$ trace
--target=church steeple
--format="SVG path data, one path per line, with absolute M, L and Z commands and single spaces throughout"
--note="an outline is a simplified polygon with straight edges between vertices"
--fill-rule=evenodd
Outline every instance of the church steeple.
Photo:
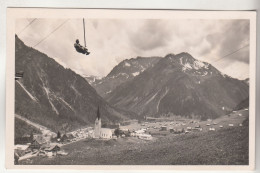
M 98 105 L 97 112 L 97 117 L 95 121 L 94 132 L 94 137 L 96 138 L 100 138 L 101 132 L 101 120 L 99 107 Z
M 99 107 L 98 105 L 97 114 L 97 118 L 99 121 L 100 117 L 100 114 Z

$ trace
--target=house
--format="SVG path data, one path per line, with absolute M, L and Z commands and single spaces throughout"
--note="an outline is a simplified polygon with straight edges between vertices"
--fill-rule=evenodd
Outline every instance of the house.
M 99 106 L 97 112 L 97 117 L 95 121 L 94 131 L 93 134 L 93 138 L 99 138 L 108 139 L 112 139 L 112 133 L 113 135 L 112 129 L 106 128 L 101 128 L 101 119 L 100 115 Z
M 102 128 L 106 128 L 115 129 L 120 128 L 120 124 L 119 123 L 117 124 L 104 124 L 103 123 Z
M 191 131 L 193 129 L 191 127 L 187 127 L 187 131 Z
M 136 132 L 132 131 L 131 133 L 130 131 L 130 136 L 132 137 L 136 137 Z
M 63 142 L 69 142 L 69 139 L 67 135 L 65 134 L 61 137 L 60 141 Z
M 148 134 L 139 134 L 138 138 L 140 139 L 147 140 L 152 140 L 152 136 Z
M 165 136 L 171 133 L 168 131 L 152 131 L 154 132 L 149 132 L 149 134 L 153 136 L 157 135 L 161 136 Z M 143 134 L 138 134 L 138 136 L 141 135 Z
M 120 123 L 122 124 L 120 125 L 125 126 L 130 125 L 132 123 L 129 121 L 125 121 Z
M 18 150 L 25 150 L 30 146 L 26 145 L 15 145 L 15 148 L 13 149 Z
M 209 131 L 215 131 L 215 128 L 209 128 Z
M 200 127 L 202 126 L 199 125 L 195 126 L 195 128 L 202 128 Z
M 161 126 L 161 129 L 159 130 L 163 131 L 167 131 L 167 127 L 165 126 Z
M 45 148 L 46 153 L 47 151 L 47 156 L 56 156 L 58 151 L 60 151 L 60 146 L 59 146 L 56 144 L 52 145 L 48 146 L 50 147 Z
M 43 143 L 44 142 L 38 139 L 34 139 L 29 147 L 30 148 L 33 150 L 35 149 L 39 150 L 41 147 Z
M 69 138 L 67 139 L 71 139 L 70 140 L 74 138 L 73 134 L 70 133 L 70 134 L 65 135 Z
M 184 129 L 184 128 L 180 129 L 174 129 L 174 133 L 176 134 L 180 134 L 185 132 Z
M 195 128 L 197 127 L 193 128 L 192 127 L 192 131 L 196 131 L 194 132 L 198 131 L 196 132 L 201 131 L 204 129 L 200 128 Z
M 46 139 L 47 138 L 45 138 L 40 134 L 35 134 L 37 135 L 33 135 L 33 140 L 37 140 L 38 142 L 42 144 L 47 142 Z
M 20 157 L 26 154 L 29 147 L 28 145 L 15 145 L 15 149 L 14 147 L 15 150 L 14 150 L 19 156 Z
M 33 139 L 38 139 L 42 140 L 43 138 L 42 134 L 33 134 Z
M 113 134 L 111 129 L 107 128 L 101 128 L 100 134 L 100 138 L 108 139 L 112 138 L 112 134 Z

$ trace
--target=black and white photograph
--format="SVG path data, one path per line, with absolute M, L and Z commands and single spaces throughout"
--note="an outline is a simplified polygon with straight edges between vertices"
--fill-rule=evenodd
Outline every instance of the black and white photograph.
M 53 15 L 55 10 L 40 9 L 14 9 L 9 11 L 13 19 L 9 35 L 12 39 L 10 58 L 13 58 L 10 80 L 13 86 L 13 98 L 9 113 L 5 116 L 10 118 L 10 152 L 8 157 L 14 167 L 58 165 L 113 166 L 121 165 L 172 166 L 240 166 L 247 168 L 254 165 L 254 115 L 255 55 L 255 43 L 252 39 L 255 34 L 255 13 L 247 12 L 193 12 L 189 11 L 177 12 L 173 10 L 78 10 L 56 11 L 57 16 Z

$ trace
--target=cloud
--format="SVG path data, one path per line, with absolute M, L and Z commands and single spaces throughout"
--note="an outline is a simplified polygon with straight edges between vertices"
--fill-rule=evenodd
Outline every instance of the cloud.
M 166 46 L 171 39 L 171 32 L 169 27 L 168 29 L 165 25 L 164 21 L 160 20 L 150 19 L 152 20 L 147 20 L 143 22 L 140 27 L 136 30 L 128 32 L 130 44 L 131 44 L 137 49 L 141 51 L 147 51 L 158 48 L 164 46 Z
M 220 21 L 222 24 L 220 29 L 215 33 L 209 34 L 206 39 L 209 41 L 213 48 L 214 46 L 217 51 L 216 58 L 217 59 L 218 59 L 230 54 L 234 52 L 232 55 L 225 57 L 226 61 L 240 61 L 244 62 L 249 63 L 249 51 L 248 47 L 244 47 L 249 44 L 249 20 L 228 20 L 226 21 Z M 239 49 L 242 48 L 241 50 Z
M 198 59 L 211 63 L 219 69 L 236 78 L 249 75 L 246 69 L 249 65 L 249 47 L 245 47 L 237 52 L 218 61 L 215 61 L 226 55 L 233 52 L 247 44 L 249 39 L 249 20 L 187 20 L 137 19 L 89 19 L 85 20 L 86 30 L 86 39 L 87 47 L 91 53 L 89 56 L 77 53 L 73 46 L 76 39 L 79 39 L 81 44 L 84 44 L 83 23 L 82 19 L 70 19 L 60 28 L 38 45 L 36 49 L 45 53 L 67 67 L 81 74 L 103 76 L 107 75 L 112 69 L 116 65 L 122 60 L 132 58 L 139 56 L 147 57 L 152 56 L 164 56 L 169 53 L 189 52 L 193 56 Z M 38 19 L 18 35 L 28 46 L 33 46 L 44 38 L 67 19 Z M 16 21 L 16 33 L 18 33 L 33 19 L 21 19 Z M 243 69 L 235 69 L 236 66 Z

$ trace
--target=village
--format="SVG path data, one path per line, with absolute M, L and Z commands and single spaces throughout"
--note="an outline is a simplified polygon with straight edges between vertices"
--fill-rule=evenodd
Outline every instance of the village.
M 102 125 L 101 120 L 102 116 L 97 109 L 97 116 L 94 127 L 81 128 L 74 131 L 62 134 L 59 131 L 57 134 L 43 127 L 40 127 L 42 134 L 34 134 L 25 136 L 21 141 L 16 141 L 15 150 L 15 163 L 18 164 L 21 162 L 28 161 L 35 157 L 42 157 L 43 159 L 56 157 L 57 156 L 65 157 L 70 153 L 62 148 L 67 145 L 84 140 L 88 140 L 107 141 L 111 140 L 115 141 L 119 140 L 130 139 L 130 138 L 143 141 L 154 141 L 165 136 L 183 135 L 204 132 L 217 131 L 224 128 L 230 128 L 243 126 L 242 122 L 248 117 L 248 109 L 244 109 L 239 111 L 234 111 L 230 114 L 214 120 L 210 119 L 204 121 L 189 119 L 185 119 L 157 118 L 145 117 L 147 118 L 143 121 L 132 120 L 123 122 L 121 124 L 111 125 Z M 33 123 L 27 120 L 27 123 Z

